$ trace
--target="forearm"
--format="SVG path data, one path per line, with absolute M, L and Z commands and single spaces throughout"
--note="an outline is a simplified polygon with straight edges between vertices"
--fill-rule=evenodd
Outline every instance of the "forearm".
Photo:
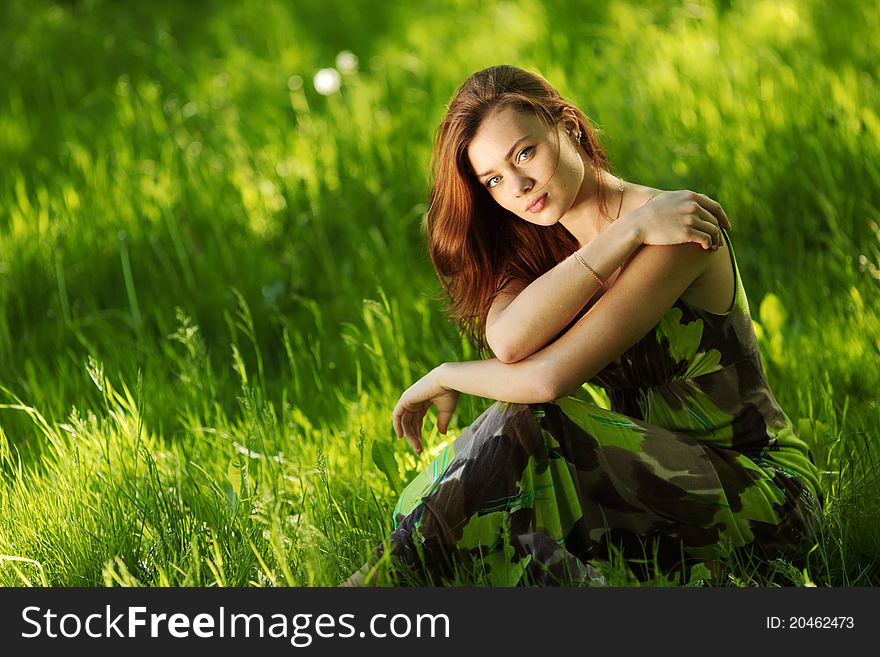
M 517 361 L 527 357 L 545 346 L 564 329 L 599 289 L 599 283 L 576 258 L 570 256 L 527 286 L 502 312 L 493 325 L 489 343 L 504 344 L 505 361 Z M 641 244 L 640 235 L 635 224 L 627 221 L 624 215 L 578 251 L 582 259 L 605 281 Z
M 494 359 L 444 363 L 434 370 L 437 382 L 444 388 L 484 398 L 517 403 L 539 403 L 554 400 L 555 388 L 544 371 L 546 367 L 545 362 L 540 360 L 525 361 L 509 364 Z

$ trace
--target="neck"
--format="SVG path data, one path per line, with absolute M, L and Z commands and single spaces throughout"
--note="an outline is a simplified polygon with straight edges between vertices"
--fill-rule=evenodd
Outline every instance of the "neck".
M 582 185 L 571 207 L 559 221 L 577 240 L 581 248 L 610 225 L 600 214 L 598 200 L 598 192 L 601 185 L 605 190 L 606 199 L 611 198 L 608 193 L 608 189 L 617 189 L 617 179 L 606 172 L 601 172 L 597 182 L 596 171 L 586 159 L 584 163 L 585 169 Z

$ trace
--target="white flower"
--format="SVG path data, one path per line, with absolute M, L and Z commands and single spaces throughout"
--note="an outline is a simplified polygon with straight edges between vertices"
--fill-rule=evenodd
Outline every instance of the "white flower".
M 318 93 L 324 95 L 329 95 L 337 92 L 341 85 L 341 77 L 338 71 L 334 68 L 321 69 L 315 74 L 313 82 L 315 88 Z
M 336 68 L 345 73 L 353 73 L 357 70 L 358 64 L 358 57 L 349 51 L 346 50 L 339 53 L 336 58 Z

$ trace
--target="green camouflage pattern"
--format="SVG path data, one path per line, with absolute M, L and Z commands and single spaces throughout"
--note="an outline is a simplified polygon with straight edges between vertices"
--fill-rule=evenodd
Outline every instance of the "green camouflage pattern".
M 403 491 L 394 510 L 395 529 L 390 540 L 392 552 L 418 580 L 437 584 L 449 579 L 458 564 L 477 561 L 490 585 L 590 583 L 599 578 L 593 562 L 621 554 L 639 575 L 649 576 L 648 563 L 667 569 L 702 561 L 725 562 L 740 553 L 798 561 L 814 542 L 823 504 L 813 458 L 769 390 L 734 253 L 729 249 L 736 278 L 736 296 L 728 314 L 708 313 L 678 300 L 648 334 L 588 382 L 606 389 L 612 410 L 599 407 L 586 392 L 541 404 L 494 403 L 450 444 Z

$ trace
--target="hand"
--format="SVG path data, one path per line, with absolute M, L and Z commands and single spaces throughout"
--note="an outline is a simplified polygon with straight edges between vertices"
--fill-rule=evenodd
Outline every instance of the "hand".
M 642 243 L 648 245 L 668 245 L 692 242 L 700 244 L 706 249 L 716 250 L 722 243 L 721 228 L 730 229 L 731 225 L 724 211 L 718 203 L 705 195 L 686 190 L 660 192 L 640 208 L 629 213 L 631 220 L 637 224 Z
M 438 377 L 439 366 L 424 376 L 405 391 L 397 402 L 392 415 L 394 430 L 399 439 L 404 434 L 417 455 L 422 451 L 421 433 L 423 419 L 431 403 L 436 406 L 439 414 L 437 425 L 441 434 L 445 434 L 450 420 L 459 398 L 459 392 L 440 385 Z

